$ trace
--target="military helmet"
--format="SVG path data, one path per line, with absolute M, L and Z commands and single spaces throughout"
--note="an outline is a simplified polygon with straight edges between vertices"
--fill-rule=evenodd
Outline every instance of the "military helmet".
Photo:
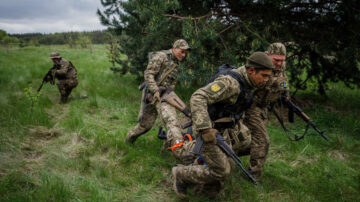
M 286 49 L 284 45 L 285 44 L 283 44 L 279 42 L 275 43 L 270 44 L 270 46 L 268 48 L 268 50 L 269 54 L 286 55 Z
M 179 48 L 185 50 L 191 49 L 190 48 L 187 42 L 183 39 L 179 39 L 175 41 L 173 45 L 173 47 Z
M 274 69 L 272 61 L 270 57 L 263 52 L 255 52 L 248 57 L 246 67 L 253 67 L 256 69 Z
M 60 54 L 57 52 L 52 52 L 50 55 L 50 57 L 51 59 L 56 58 L 61 58 Z

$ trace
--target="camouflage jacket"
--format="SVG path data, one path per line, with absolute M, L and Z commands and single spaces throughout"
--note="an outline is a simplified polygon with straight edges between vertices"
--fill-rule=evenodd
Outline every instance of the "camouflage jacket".
M 159 91 L 159 87 L 157 83 L 161 79 L 163 74 L 164 74 L 175 65 L 175 69 L 168 75 L 160 85 L 166 87 L 166 88 L 170 87 L 175 88 L 175 86 L 177 82 L 177 75 L 179 71 L 179 62 L 173 54 L 172 49 L 168 50 L 166 50 L 155 52 L 157 53 L 152 54 L 151 59 L 144 73 L 144 78 L 148 88 L 151 93 L 155 93 L 155 92 Z
M 58 64 L 55 64 L 55 77 L 60 80 L 73 79 L 77 79 L 77 72 L 75 68 L 72 64 L 72 63 L 62 58 Z
M 279 99 L 283 95 L 289 96 L 289 91 L 288 80 L 285 69 L 285 64 L 284 64 L 279 71 L 275 71 L 269 80 L 264 87 L 257 89 L 254 94 L 254 105 L 255 105 L 261 108 L 264 108 L 268 106 L 273 102 Z
M 236 79 L 229 75 L 221 75 L 214 80 L 214 81 L 203 87 L 197 90 L 192 96 L 190 100 L 190 105 L 192 114 L 193 128 L 194 130 L 198 131 L 203 129 L 212 128 L 213 124 L 209 115 L 208 110 L 208 105 L 216 103 L 222 103 L 225 105 L 230 105 L 236 103 L 237 99 L 241 92 L 240 85 Z M 256 88 L 255 85 L 252 81 L 247 72 L 244 65 L 242 67 L 232 70 L 238 73 L 243 77 L 244 81 L 245 88 L 253 92 Z

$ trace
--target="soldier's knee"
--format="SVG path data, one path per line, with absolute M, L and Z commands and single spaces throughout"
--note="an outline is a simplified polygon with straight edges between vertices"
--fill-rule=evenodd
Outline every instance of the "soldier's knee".
M 231 171 L 231 166 L 229 162 L 226 163 L 222 165 L 218 165 L 220 166 L 215 169 L 214 168 L 212 173 L 214 178 L 220 181 L 223 181 L 224 180 L 230 175 Z

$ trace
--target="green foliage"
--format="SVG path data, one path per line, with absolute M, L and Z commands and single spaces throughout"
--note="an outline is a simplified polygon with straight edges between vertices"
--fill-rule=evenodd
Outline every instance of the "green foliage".
M 41 97 L 41 92 L 33 92 L 32 86 L 28 86 L 30 87 L 24 88 L 24 92 L 26 96 L 26 97 L 30 102 L 30 113 L 32 117 L 34 106 L 37 105 L 40 95 Z
M 107 53 L 110 63 L 111 61 L 112 67 L 115 67 L 116 60 L 119 60 L 120 56 L 119 50 L 120 46 L 118 38 L 113 34 L 109 33 L 108 36 L 107 44 L 108 44 L 107 49 L 108 51 Z
M 73 47 L 75 46 L 75 41 L 79 40 L 84 40 L 84 38 L 82 37 L 90 38 L 85 40 L 87 44 L 91 43 L 96 44 L 102 44 L 106 43 L 107 39 L 106 37 L 108 32 L 109 31 L 103 30 L 102 31 L 98 31 L 78 32 L 72 32 L 52 33 L 46 34 L 40 33 L 36 33 L 14 34 L 10 35 L 18 38 L 23 41 L 32 45 L 32 42 L 37 41 L 37 43 L 45 45 L 58 44 L 69 44 L 69 39 L 74 40 L 72 48 Z M 91 42 L 89 42 L 89 39 L 90 39 Z M 81 44 L 80 42 L 79 45 Z
M 0 42 L 7 34 L 5 31 L 0 29 Z
M 105 45 L 92 47 L 93 51 L 81 49 L 71 49 L 66 45 L 61 46 L 48 46 L 0 49 L 0 147 L 0 201 L 180 201 L 172 189 L 171 168 L 179 163 L 168 151 L 160 152 L 163 142 L 156 138 L 157 128 L 161 123 L 158 119 L 154 128 L 138 139 L 134 145 L 124 144 L 127 131 L 137 123 L 141 94 L 136 87 L 140 84 L 134 75 L 126 74 L 121 77 L 114 76 L 108 67 L 111 65 L 107 58 Z M 275 118 L 271 115 L 268 127 L 271 143 L 261 185 L 255 186 L 250 183 L 239 169 L 235 168 L 230 178 L 226 181 L 224 191 L 217 200 L 226 201 L 359 201 L 360 175 L 359 167 L 360 157 L 359 121 L 360 111 L 359 105 L 360 91 L 347 89 L 344 84 L 332 84 L 328 94 L 330 99 L 324 100 L 311 89 L 298 92 L 298 97 L 313 103 L 313 107 L 303 109 L 330 138 L 330 142 L 325 141 L 310 128 L 305 140 L 297 142 L 289 142 Z M 73 63 L 78 70 L 79 84 L 73 91 L 68 104 L 58 104 L 60 95 L 56 86 L 44 85 L 32 118 L 29 114 L 29 102 L 24 92 L 24 88 L 40 85 L 42 78 L 52 64 L 48 56 L 54 50 L 60 52 L 62 56 Z M 59 131 L 57 136 L 40 137 L 28 131 L 29 127 L 33 128 L 42 127 Z M 176 93 L 187 102 L 196 88 L 176 86 Z M 197 194 L 190 191 L 189 201 L 212 201 L 206 196 Z M 303 131 L 304 123 L 297 118 L 291 129 L 299 133 Z M 249 167 L 249 157 L 241 157 L 245 168 Z M 88 99 L 77 99 L 78 95 L 88 94 Z
M 90 46 L 92 43 L 90 37 L 86 36 L 82 34 L 76 41 L 76 44 L 80 45 L 81 48 L 86 48 L 90 47 Z
M 360 18 L 356 1 L 334 1 L 330 0 L 322 1 L 308 1 L 304 0 L 284 1 L 213 0 L 202 1 L 198 0 L 170 1 L 148 0 L 115 1 L 111 0 L 101 0 L 104 10 L 98 10 L 98 14 L 102 23 L 119 34 L 127 34 L 126 38 L 120 39 L 121 48 L 120 52 L 129 56 L 124 60 L 117 60 L 125 72 L 130 72 L 140 77 L 146 66 L 148 52 L 164 49 L 169 49 L 176 39 L 183 38 L 187 40 L 192 48 L 183 67 L 184 72 L 190 69 L 191 73 L 186 73 L 180 77 L 181 84 L 204 84 L 208 79 L 213 69 L 224 63 L 235 65 L 245 64 L 245 59 L 254 51 L 264 51 L 270 43 L 279 41 L 286 43 L 288 50 L 288 69 L 290 73 L 292 85 L 298 89 L 306 89 L 309 80 L 313 80 L 322 96 L 328 88 L 328 83 L 342 81 L 349 87 L 360 87 L 359 53 L 360 35 L 357 34 L 360 29 Z

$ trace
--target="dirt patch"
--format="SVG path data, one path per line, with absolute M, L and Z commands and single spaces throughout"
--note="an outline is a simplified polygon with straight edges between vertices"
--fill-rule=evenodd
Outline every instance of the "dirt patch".
M 299 155 L 296 159 L 297 160 L 292 161 L 290 164 L 291 167 L 295 167 L 299 164 L 309 164 L 317 161 L 318 159 L 318 157 L 316 156 L 312 157 L 308 157 L 302 156 Z
M 52 108 L 51 109 L 47 109 L 46 111 L 48 115 L 51 119 L 51 122 L 56 123 L 60 122 L 60 121 L 65 119 L 67 115 L 70 108 L 70 106 L 66 104 L 54 104 Z
M 347 155 L 338 150 L 334 150 L 330 152 L 330 156 L 335 159 L 343 161 L 347 159 L 348 158 Z
M 48 140 L 59 136 L 61 134 L 59 129 L 51 128 L 50 129 L 46 127 L 42 126 L 38 126 L 36 127 L 32 127 L 28 129 L 28 134 L 36 138 Z

